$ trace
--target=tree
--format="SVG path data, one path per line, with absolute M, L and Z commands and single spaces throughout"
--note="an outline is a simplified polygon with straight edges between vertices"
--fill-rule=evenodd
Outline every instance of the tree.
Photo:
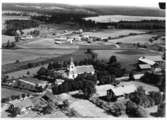
M 111 56 L 109 60 L 109 63 L 107 64 L 112 64 L 117 62 L 116 56 Z
M 146 111 L 141 107 L 138 106 L 134 103 L 130 101 L 129 100 L 126 104 L 126 112 L 129 117 L 148 117 L 147 111 Z
M 21 97 L 24 98 L 25 98 L 26 95 L 25 94 L 21 94 Z
M 9 102 L 9 98 L 2 98 L 1 102 L 4 103 L 5 103 Z
M 18 61 L 17 59 L 15 63 L 17 64 L 20 63 L 19 59 Z
M 14 105 L 12 103 L 6 111 L 9 112 L 15 111 L 14 110 Z
M 10 112 L 9 116 L 12 117 L 16 117 L 19 113 L 20 115 L 21 111 L 19 107 L 14 107 L 14 109 Z
M 51 114 L 52 113 L 52 109 L 48 104 L 45 108 L 44 106 L 41 112 L 45 115 L 46 114 Z
M 158 111 L 157 112 L 158 116 L 163 117 L 165 117 L 165 112 L 166 104 L 165 103 L 161 103 L 158 107 Z
M 126 107 L 123 103 L 119 102 L 118 103 L 114 103 L 107 112 L 112 114 L 113 115 L 118 116 L 122 115 L 125 111 Z
M 30 72 L 28 70 L 26 74 L 29 75 L 30 75 Z
M 134 72 L 132 70 L 129 74 L 129 80 L 135 80 L 134 76 Z
M 63 101 L 63 104 L 65 108 L 69 107 L 69 101 L 67 99 Z
M 155 101 L 155 105 L 158 105 L 162 103 L 163 101 L 163 97 L 160 92 L 150 92 L 149 96 Z
M 154 101 L 151 97 L 146 95 L 145 92 L 145 90 L 141 87 L 139 87 L 137 91 L 135 93 L 131 93 L 129 96 L 129 99 L 136 104 L 144 107 L 150 107 L 154 105 Z
M 95 91 L 95 86 L 93 82 L 89 81 L 86 81 L 85 79 L 84 84 L 84 88 L 83 86 L 82 90 L 86 98 L 89 98 L 95 93 L 96 89 Z
M 44 67 L 41 67 L 37 73 L 37 75 L 41 76 L 42 75 L 47 75 L 48 74 L 48 70 Z

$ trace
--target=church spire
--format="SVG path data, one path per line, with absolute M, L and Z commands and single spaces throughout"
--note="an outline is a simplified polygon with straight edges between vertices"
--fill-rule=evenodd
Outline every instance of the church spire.
M 70 59 L 70 65 L 74 65 L 73 58 L 72 56 Z

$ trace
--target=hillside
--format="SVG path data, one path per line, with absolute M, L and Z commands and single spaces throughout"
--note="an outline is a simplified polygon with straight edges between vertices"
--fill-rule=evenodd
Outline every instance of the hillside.
M 101 15 L 127 15 L 134 16 L 132 15 L 139 16 L 154 16 L 161 17 L 165 16 L 165 11 L 163 10 L 158 9 L 154 8 L 149 8 L 133 7 L 129 7 L 111 6 L 78 6 L 62 4 L 49 4 L 31 3 L 3 3 L 2 6 L 2 10 L 9 10 L 18 11 L 31 12 L 35 12 L 45 14 L 53 14 L 57 13 L 66 14 L 79 14 L 88 16 Z

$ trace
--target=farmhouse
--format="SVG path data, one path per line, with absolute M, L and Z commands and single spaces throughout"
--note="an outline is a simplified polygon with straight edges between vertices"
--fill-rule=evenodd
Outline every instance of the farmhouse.
M 108 84 L 106 85 L 104 85 L 96 86 L 96 94 L 100 97 L 108 96 L 112 98 L 117 98 L 127 95 L 136 91 L 137 89 L 137 87 L 133 84 L 121 86 L 115 86 Z
M 87 73 L 91 73 L 93 75 L 95 72 L 95 70 L 93 66 L 91 65 L 85 65 L 79 66 L 75 66 L 73 62 L 73 60 L 72 58 L 68 69 L 68 78 L 70 79 L 74 79 L 75 78 L 80 74 Z
M 21 88 L 32 90 L 37 90 L 37 87 L 39 87 L 43 89 L 46 87 L 47 83 L 46 81 L 41 81 L 37 79 L 33 78 L 22 78 L 24 79 L 19 79 L 16 81 L 15 79 L 14 84 L 14 86 L 17 86 Z
M 144 56 L 142 57 L 141 57 L 137 60 L 140 60 L 138 61 L 142 63 L 152 65 L 150 66 L 157 64 L 159 65 L 163 63 L 163 60 L 161 56 Z

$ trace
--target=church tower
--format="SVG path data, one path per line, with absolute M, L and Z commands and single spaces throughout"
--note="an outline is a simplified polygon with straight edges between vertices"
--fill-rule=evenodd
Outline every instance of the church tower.
M 72 56 L 71 59 L 70 64 L 68 70 L 69 70 L 68 77 L 69 79 L 73 79 L 77 77 L 78 74 L 77 73 L 76 67 L 73 61 L 73 60 Z

